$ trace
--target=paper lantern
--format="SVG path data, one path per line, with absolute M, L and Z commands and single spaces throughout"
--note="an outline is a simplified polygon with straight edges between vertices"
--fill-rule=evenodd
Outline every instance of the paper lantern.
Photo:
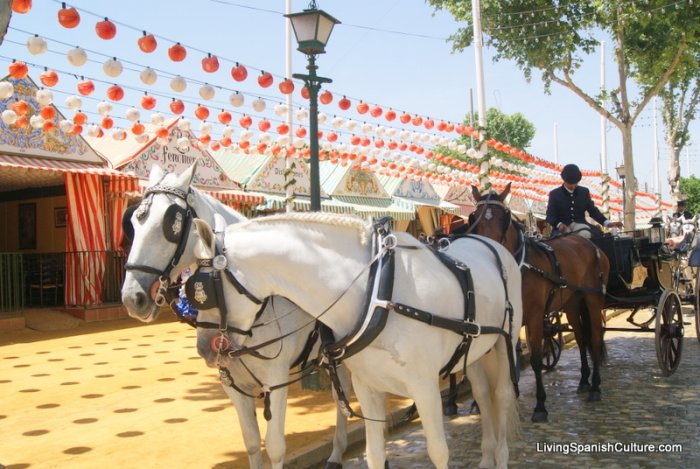
M 253 132 L 249 130 L 245 130 L 241 132 L 241 140 L 247 141 L 251 139 L 253 135 Z
M 118 85 L 112 85 L 106 91 L 108 99 L 115 101 L 120 101 L 124 96 L 124 92 L 122 88 Z
M 147 67 L 141 71 L 139 76 L 141 81 L 146 85 L 150 85 L 154 84 L 157 80 L 157 74 L 151 67 Z
M 239 119 L 239 123 L 242 128 L 248 129 L 252 124 L 252 119 L 249 115 L 244 115 Z
M 216 72 L 219 68 L 219 62 L 216 56 L 209 53 L 206 57 L 201 60 L 203 70 L 208 73 L 212 73 Z
M 360 102 L 356 107 L 356 109 L 359 114 L 363 114 L 367 113 L 369 109 L 369 105 L 366 103 L 362 101 L 360 101 Z
M 303 98 L 308 100 L 310 97 L 310 96 L 308 88 L 309 87 L 303 86 L 300 91 L 300 93 Z
M 155 97 L 150 95 L 145 94 L 147 95 L 142 96 L 140 100 L 141 107 L 144 109 L 149 110 L 153 109 L 156 107 L 157 101 Z
M 207 135 L 211 133 L 212 129 L 212 124 L 207 122 L 203 122 L 201 125 L 199 130 L 200 134 Z
M 190 146 L 190 141 L 188 137 L 181 137 L 176 140 L 176 148 L 181 151 L 183 152 L 187 152 L 189 150 Z
M 39 78 L 41 82 L 44 86 L 51 87 L 55 86 L 58 82 L 58 77 L 57 73 L 53 70 L 45 70 L 40 74 Z
M 60 130 L 65 133 L 69 133 L 72 131 L 74 124 L 70 120 L 64 119 L 60 121 L 58 125 Z
M 303 108 L 299 108 L 296 113 L 296 119 L 300 121 L 305 121 L 309 118 L 309 114 L 307 110 Z
M 2 112 L 1 116 L 0 117 L 5 124 L 9 126 L 15 123 L 17 119 L 17 115 L 13 110 L 7 109 Z
M 373 131 L 373 127 L 372 125 L 368 123 L 364 123 L 361 127 L 361 131 L 366 134 L 368 134 L 372 132 Z
M 26 77 L 28 73 L 28 67 L 25 62 L 19 61 L 15 61 L 10 64 L 8 68 L 9 74 L 13 77 L 17 79 L 22 79 Z
M 2 81 L 1 83 L 0 81 L 0 100 L 4 100 L 10 98 L 14 93 L 14 87 L 11 82 L 6 81 Z
M 280 92 L 284 94 L 291 94 L 294 90 L 295 87 L 293 81 L 288 78 L 281 82 L 280 81 L 279 88 Z
M 119 76 L 123 72 L 123 67 L 120 61 L 113 57 L 105 62 L 103 66 L 103 70 L 105 74 L 113 78 Z
M 260 121 L 259 120 L 258 127 L 261 132 L 266 132 L 270 129 L 271 125 L 270 121 L 266 119 L 264 119 Z
M 187 132 L 190 130 L 191 126 L 191 121 L 185 118 L 181 118 L 178 122 L 177 126 L 179 127 L 177 128 L 183 132 Z
M 218 115 L 217 117 L 220 123 L 224 124 L 225 125 L 230 123 L 232 119 L 232 116 L 230 112 L 222 110 Z
M 101 130 L 99 126 L 93 124 L 89 126 L 88 126 L 86 130 L 86 132 L 87 136 L 95 138 L 99 136 Z
M 319 125 L 323 125 L 326 121 L 327 119 L 327 115 L 324 113 L 318 113 L 317 118 L 317 119 Z
M 258 98 L 252 102 L 251 105 L 253 109 L 257 112 L 263 112 L 266 108 L 266 104 L 264 100 L 260 98 Z
M 232 106 L 237 107 L 241 107 L 244 103 L 244 95 L 243 95 L 238 92 L 233 92 L 230 96 L 229 100 Z
M 126 119 L 132 122 L 139 120 L 141 118 L 141 114 L 139 110 L 138 109 L 134 107 L 130 107 L 125 111 L 125 115 Z
M 201 120 L 203 120 L 207 119 L 210 113 L 208 108 L 206 106 L 200 105 L 195 109 L 194 113 L 197 118 Z
M 70 64 L 74 66 L 81 66 L 85 64 L 87 60 L 87 55 L 85 51 L 78 46 L 67 53 L 67 58 Z
M 105 40 L 109 40 L 115 37 L 116 33 L 116 25 L 109 20 L 106 16 L 103 21 L 96 23 L 95 29 L 97 34 L 100 38 Z
M 40 109 L 39 114 L 46 120 L 51 120 L 56 117 L 57 113 L 55 108 L 53 106 L 49 105 L 45 105 Z
M 381 116 L 383 112 L 383 110 L 380 106 L 376 105 L 370 111 L 371 116 L 376 118 L 377 117 Z
M 140 144 L 146 143 L 147 140 L 148 142 L 149 137 L 145 132 L 144 133 L 137 135 L 134 136 L 134 140 L 138 143 L 142 143 Z
M 185 91 L 187 87 L 187 83 L 185 79 L 179 75 L 176 75 L 171 81 L 170 86 L 173 91 L 180 93 Z
M 182 61 L 186 58 L 187 52 L 185 48 L 178 42 L 172 46 L 168 50 L 168 55 L 170 59 L 176 62 Z
M 72 110 L 76 110 L 82 107 L 82 102 L 81 98 L 75 95 L 70 95 L 72 96 L 67 97 L 65 101 L 65 105 L 70 109 Z
M 32 6 L 32 0 L 12 0 L 12 4 L 11 7 L 13 12 L 20 14 L 24 14 L 31 10 Z
M 330 91 L 326 90 L 319 95 L 319 100 L 322 104 L 326 105 L 331 103 L 333 99 L 333 95 Z
M 29 52 L 33 55 L 37 55 L 45 53 L 48 49 L 47 43 L 45 39 L 36 34 L 35 36 L 31 37 L 27 40 L 27 48 Z
M 101 120 L 100 127 L 104 129 L 108 129 L 112 128 L 113 124 L 113 120 L 110 116 L 106 116 Z
M 147 34 L 146 31 L 143 31 L 143 34 L 137 41 L 138 46 L 141 51 L 145 53 L 151 53 L 156 49 L 157 45 L 157 41 L 153 34 Z
M 85 113 L 81 112 L 77 112 L 73 117 L 73 123 L 77 126 L 83 126 L 87 121 L 87 116 Z
M 64 27 L 70 29 L 77 27 L 80 22 L 80 16 L 78 11 L 73 7 L 66 7 L 65 2 L 62 7 L 57 13 L 59 23 Z
M 344 96 L 343 98 L 338 101 L 338 105 L 341 110 L 345 110 L 349 109 L 351 105 L 351 101 Z
M 385 119 L 388 121 L 394 121 L 397 115 L 396 113 L 393 109 L 389 109 L 385 114 Z
M 281 123 L 276 127 L 276 131 L 281 135 L 286 135 L 289 131 L 289 125 L 285 123 Z
M 231 137 L 231 136 L 234 132 L 235 129 L 231 126 L 227 125 L 222 128 L 222 135 L 224 138 Z
M 170 104 L 170 109 L 172 113 L 178 115 L 183 113 L 185 108 L 184 104 L 181 100 L 177 99 L 173 99 Z
M 118 141 L 122 141 L 126 139 L 127 135 L 125 130 L 123 129 L 115 129 L 112 133 L 112 138 Z
M 401 114 L 400 118 L 399 118 L 401 123 L 405 124 L 409 122 L 410 122 L 411 118 L 410 114 L 404 112 L 404 113 Z
M 102 101 L 97 106 L 97 110 L 100 115 L 105 116 L 111 114 L 113 108 L 110 102 Z
M 272 85 L 273 83 L 273 78 L 271 74 L 269 72 L 261 71 L 261 75 L 257 78 L 258 83 L 261 87 L 266 88 Z
M 152 114 L 151 113 L 150 120 L 151 124 L 158 126 L 163 124 L 165 120 L 165 116 L 161 113 L 157 112 Z
M 236 81 L 240 82 L 245 80 L 247 78 L 248 74 L 246 67 L 238 63 L 236 63 L 236 64 L 233 68 L 232 66 L 231 72 L 232 78 Z
M 95 88 L 94 84 L 92 80 L 86 79 L 80 81 L 77 85 L 77 89 L 80 94 L 84 96 L 88 96 L 94 92 Z
M 199 90 L 199 94 L 202 99 L 206 100 L 210 100 L 215 96 L 215 92 L 214 88 L 210 85 L 208 84 L 204 84 L 206 85 L 201 86 Z

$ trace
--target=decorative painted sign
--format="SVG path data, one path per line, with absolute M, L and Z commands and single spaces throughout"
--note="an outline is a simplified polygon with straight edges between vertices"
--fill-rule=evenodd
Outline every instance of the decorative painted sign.
M 246 190 L 274 194 L 286 194 L 285 184 L 286 160 L 284 156 L 280 154 L 276 156 L 272 155 L 269 159 L 251 179 L 251 180 L 246 186 Z M 310 182 L 309 169 L 306 163 L 298 159 L 293 159 L 291 173 L 288 177 L 293 181 L 293 193 L 297 195 L 310 196 Z M 326 198 L 326 194 L 321 189 L 321 196 Z
M 384 189 L 372 171 L 363 171 L 360 169 L 349 169 L 345 174 L 333 192 L 333 196 L 355 196 L 381 198 L 388 198 L 390 197 Z
M 423 200 L 427 201 L 440 202 L 440 197 L 430 183 L 419 181 L 415 181 L 405 178 L 391 196 L 413 199 L 419 201 Z

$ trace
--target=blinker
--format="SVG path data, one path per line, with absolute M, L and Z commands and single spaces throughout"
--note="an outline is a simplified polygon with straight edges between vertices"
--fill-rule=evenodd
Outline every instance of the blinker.
M 165 238 L 170 242 L 175 243 L 179 242 L 183 232 L 186 213 L 185 209 L 173 203 L 165 212 L 163 220 L 163 233 Z
M 216 301 L 216 292 L 213 279 L 210 272 L 203 272 L 199 270 L 189 277 L 185 285 L 185 293 L 189 302 L 199 310 L 211 309 L 217 306 Z

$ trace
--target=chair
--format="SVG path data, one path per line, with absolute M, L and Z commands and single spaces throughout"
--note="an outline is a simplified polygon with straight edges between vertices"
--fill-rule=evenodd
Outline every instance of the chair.
M 42 256 L 35 262 L 32 270 L 28 270 L 29 282 L 30 304 L 35 304 L 35 298 L 38 296 L 39 305 L 43 307 L 46 300 L 53 298 L 51 305 L 59 305 L 59 292 L 63 287 L 63 269 L 59 266 L 57 257 L 46 257 Z

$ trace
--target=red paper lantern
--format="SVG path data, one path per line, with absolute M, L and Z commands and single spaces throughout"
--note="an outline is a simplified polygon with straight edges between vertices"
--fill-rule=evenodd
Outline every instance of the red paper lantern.
M 208 145 L 211 141 L 211 135 L 209 134 L 204 134 L 199 137 L 198 141 L 204 145 Z
M 363 114 L 367 113 L 369 109 L 369 105 L 366 103 L 362 101 L 359 101 L 361 102 L 357 105 L 356 109 L 359 114 Z
M 41 82 L 44 86 L 51 87 L 55 86 L 58 82 L 59 79 L 57 73 L 53 70 L 44 70 L 39 77 Z
M 319 100 L 322 104 L 326 105 L 332 102 L 333 98 L 333 96 L 331 92 L 327 90 L 325 91 L 319 95 Z
M 216 72 L 219 68 L 219 62 L 216 56 L 209 53 L 206 57 L 201 60 L 203 70 L 208 73 L 212 73 Z
M 229 137 L 224 137 L 220 140 L 220 144 L 224 147 L 229 147 L 232 143 L 232 139 Z
M 238 142 L 238 144 L 241 149 L 248 149 L 250 145 L 250 142 L 247 140 L 243 140 Z
M 32 0 L 13 0 L 11 8 L 13 12 L 20 14 L 27 13 L 32 7 Z
M 351 105 L 351 101 L 344 96 L 343 98 L 338 101 L 338 105 L 341 110 L 347 110 L 349 109 Z
M 178 115 L 183 113 L 185 108 L 184 104 L 181 100 L 177 99 L 173 99 L 170 104 L 170 109 L 172 113 Z
M 17 79 L 22 79 L 26 77 L 28 73 L 28 67 L 25 62 L 20 61 L 16 61 L 11 63 L 8 68 L 9 74 L 13 77 Z
M 298 127 L 295 132 L 295 135 L 299 138 L 303 138 L 307 135 L 307 131 L 306 128 L 302 127 Z
M 200 105 L 195 109 L 194 115 L 198 118 L 198 119 L 203 120 L 207 119 L 210 113 L 208 108 L 206 106 Z
M 109 129 L 112 128 L 113 124 L 113 119 L 108 116 L 105 116 L 101 121 L 100 126 L 105 129 Z
M 277 132 L 281 135 L 286 135 L 289 131 L 289 126 L 285 123 L 280 123 L 276 128 Z
M 435 125 L 435 124 L 434 120 L 430 119 L 427 119 L 424 123 L 424 127 L 429 130 L 431 130 Z
M 271 125 L 270 121 L 266 119 L 262 119 L 258 124 L 259 131 L 266 132 L 270 129 Z
M 151 53 L 156 49 L 157 45 L 157 41 L 153 34 L 147 34 L 146 31 L 143 31 L 143 35 L 138 39 L 137 43 L 140 50 L 145 53 Z
M 168 55 L 171 60 L 177 62 L 183 61 L 186 58 L 187 52 L 184 46 L 182 46 L 179 42 L 171 46 L 168 50 Z
M 56 111 L 54 107 L 50 105 L 48 105 L 41 108 L 39 113 L 44 120 L 49 120 L 53 119 L 56 115 Z
M 230 123 L 232 119 L 232 116 L 230 112 L 222 110 L 218 115 L 217 117 L 220 123 L 224 124 L 225 125 Z
M 26 115 L 29 110 L 29 106 L 27 102 L 24 99 L 16 101 L 10 105 L 11 109 L 18 115 L 16 116 L 21 116 Z
M 80 125 L 74 125 L 71 131 L 72 134 L 74 135 L 78 135 L 82 133 L 83 129 L 84 128 Z
M 108 88 L 106 92 L 107 96 L 110 100 L 116 101 L 120 101 L 124 96 L 124 92 L 122 88 L 118 85 L 112 85 L 112 86 Z
M 262 71 L 260 76 L 259 76 L 257 80 L 259 85 L 264 88 L 271 86 L 273 82 L 273 78 L 271 74 L 267 72 Z
M 385 118 L 387 121 L 391 121 L 395 120 L 396 116 L 397 116 L 395 111 L 393 109 L 389 109 L 385 114 Z
M 281 93 L 286 94 L 291 94 L 294 90 L 294 85 L 293 81 L 289 79 L 285 79 L 285 80 L 279 83 L 279 89 Z
M 220 149 L 221 145 L 219 142 L 213 141 L 215 142 L 211 142 L 210 147 L 212 151 L 217 151 Z
M 239 82 L 243 81 L 247 78 L 248 74 L 246 67 L 236 62 L 236 66 L 231 69 L 231 73 L 232 77 L 234 80 Z
M 87 96 L 93 93 L 95 89 L 94 82 L 93 84 L 92 80 L 87 79 L 79 82 L 77 86 L 77 89 L 80 94 L 84 96 Z
M 143 95 L 140 100 L 141 106 L 143 109 L 150 110 L 156 107 L 157 102 L 156 98 L 150 95 Z
M 115 37 L 116 33 L 116 28 L 115 24 L 111 22 L 107 17 L 102 21 L 96 23 L 95 29 L 97 34 L 100 38 L 105 40 L 109 40 Z
M 131 128 L 131 132 L 135 135 L 139 135 L 143 134 L 145 130 L 145 126 L 141 123 L 137 121 L 133 124 Z
M 156 131 L 155 133 L 158 139 L 159 138 L 164 138 L 168 137 L 169 133 L 168 129 L 166 127 L 162 126 L 160 126 Z
M 53 121 L 49 120 L 48 120 L 43 124 L 42 129 L 45 132 L 49 132 L 55 127 L 55 123 Z
M 331 142 L 333 142 L 337 141 L 338 137 L 338 135 L 334 132 L 330 132 L 327 137 L 327 140 Z
M 87 121 L 87 115 L 81 112 L 76 112 L 73 117 L 73 121 L 76 126 L 84 126 Z
M 256 148 L 259 154 L 260 152 L 261 154 L 265 152 L 267 148 L 267 144 L 266 144 L 262 142 L 258 143 Z
M 377 117 L 381 116 L 383 112 L 383 109 L 379 106 L 377 105 L 373 107 L 370 112 L 371 116 L 376 118 Z
M 351 138 L 351 144 L 354 145 L 359 145 L 361 141 L 361 139 L 359 136 L 353 135 Z
M 71 29 L 76 27 L 80 22 L 80 16 L 77 10 L 73 7 L 67 8 L 64 2 L 61 9 L 58 12 L 58 20 L 61 25 L 66 28 Z
M 17 117 L 16 122 L 15 120 L 14 124 L 18 129 L 21 128 L 25 128 L 27 127 L 29 123 L 29 119 L 26 115 L 22 115 L 22 116 Z
M 412 120 L 412 124 L 415 126 L 420 126 L 423 122 L 423 121 L 422 117 L 418 116 L 414 116 Z
M 410 114 L 404 112 L 400 117 L 399 120 L 400 118 L 401 123 L 405 124 L 409 122 L 411 119 L 411 118 Z
M 249 115 L 244 115 L 239 119 L 239 123 L 242 128 L 248 129 L 252 124 L 252 119 Z

